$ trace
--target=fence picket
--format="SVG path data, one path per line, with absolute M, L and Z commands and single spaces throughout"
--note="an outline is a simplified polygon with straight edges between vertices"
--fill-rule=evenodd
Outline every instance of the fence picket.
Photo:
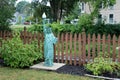
M 76 62 L 77 57 L 76 59 L 76 42 L 77 36 L 78 35 L 74 34 L 74 65 L 78 64 Z
M 61 56 L 62 60 L 61 58 L 63 64 L 64 60 L 64 34 L 62 32 L 61 39 L 61 45 L 62 43 L 61 47 L 62 51 L 61 49 L 62 53 L 61 51 L 62 55 L 61 54 L 62 58 Z
M 2 31 L 0 31 L 0 36 L 2 39 Z
M 70 32 L 70 65 L 72 65 L 72 34 Z
M 114 62 L 116 59 L 116 36 L 114 34 L 113 38 L 112 43 L 113 41 L 113 50 L 112 48 L 113 52 L 112 51 L 113 54 L 113 58 L 112 56 Z
M 110 50 L 111 45 L 110 47 L 111 43 L 111 37 L 109 33 L 107 41 L 107 46 L 108 44 L 107 48 L 108 54 L 107 52 L 109 58 L 110 56 L 111 58 L 110 52 L 111 48 Z
M 0 38 L 2 38 L 2 31 L 0 31 Z M 2 45 L 2 41 L 0 41 L 0 48 Z
M 87 41 L 88 43 L 88 47 L 87 45 L 88 53 L 88 61 L 90 61 L 91 55 L 91 51 L 90 53 L 91 48 L 90 44 L 91 40 L 91 37 L 89 33 L 88 35 Z
M 119 34 L 118 43 L 118 62 L 120 62 L 120 36 Z
M 92 39 L 92 58 L 94 61 L 95 55 L 95 47 L 96 43 L 95 38 L 96 40 L 95 35 L 96 34 L 93 34 Z
M 83 64 L 85 64 L 86 56 L 86 35 L 84 31 L 82 35 L 83 47 L 82 45 L 83 49 L 82 47 L 83 51 L 82 56 Z
M 100 34 L 98 34 L 97 39 L 97 55 L 100 56 L 100 52 L 101 46 L 100 48 L 101 44 L 101 38 Z
M 81 34 L 79 34 L 78 39 L 78 43 L 79 41 L 78 45 L 79 51 L 78 49 L 79 54 L 78 52 L 79 61 L 79 65 L 83 64 L 81 63 L 81 59 L 82 49 L 82 45 Z
M 105 47 L 106 49 L 105 41 L 106 39 L 104 34 L 102 37 L 102 52 L 101 56 L 105 57 Z
M 61 52 L 60 43 L 60 34 L 57 35 L 58 41 L 56 45 L 57 45 L 57 62 L 60 63 L 60 50 Z
M 68 34 L 67 32 L 65 36 L 66 48 L 66 55 L 65 62 L 68 63 Z
M 40 42 L 41 38 L 41 34 L 39 32 L 37 35 L 38 46 L 40 47 L 40 46 L 41 40 Z

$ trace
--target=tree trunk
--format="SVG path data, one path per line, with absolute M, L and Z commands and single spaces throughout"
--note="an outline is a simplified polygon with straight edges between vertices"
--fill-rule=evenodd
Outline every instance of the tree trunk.
M 61 5 L 61 1 L 57 1 L 56 3 L 56 0 L 51 0 L 53 1 L 50 1 L 52 13 L 53 19 L 53 21 L 57 22 L 59 19 L 60 13 L 59 12 Z

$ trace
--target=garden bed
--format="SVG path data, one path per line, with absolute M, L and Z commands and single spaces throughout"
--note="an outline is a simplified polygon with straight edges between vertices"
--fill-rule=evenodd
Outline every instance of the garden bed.
M 96 76 L 95 76 L 90 72 L 86 71 L 85 67 L 83 66 L 74 66 L 70 65 L 66 65 L 56 70 L 56 72 L 65 74 L 69 74 L 83 76 L 87 76 L 96 78 L 107 79 L 119 79 L 120 77 L 120 76 L 118 76 L 115 74 L 105 73 L 101 76 L 102 75 Z
M 101 75 L 95 76 L 92 74 L 92 72 L 87 71 L 84 66 L 75 66 L 69 65 L 65 65 L 56 70 L 57 73 L 68 74 L 82 76 L 86 76 L 95 78 L 106 79 L 111 79 L 111 80 L 115 79 L 120 80 L 120 76 L 117 76 L 117 75 L 113 73 L 114 74 L 107 73 L 107 72 Z M 0 60 L 0 66 L 5 66 L 4 63 L 4 62 L 1 58 Z

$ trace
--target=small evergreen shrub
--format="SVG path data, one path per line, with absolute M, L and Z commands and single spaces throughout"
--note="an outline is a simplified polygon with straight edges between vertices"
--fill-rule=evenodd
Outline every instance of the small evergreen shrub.
M 30 44 L 23 44 L 23 41 L 21 40 L 19 35 L 17 34 L 16 33 L 12 39 L 4 40 L 2 40 L 2 44 L 3 44 L 1 48 L 0 46 L 0 48 L 2 59 L 4 59 L 4 63 L 9 66 L 11 67 L 18 68 L 22 68 L 31 66 L 33 63 L 35 61 L 39 59 L 42 59 L 42 54 L 38 46 L 36 41 L 34 41 Z

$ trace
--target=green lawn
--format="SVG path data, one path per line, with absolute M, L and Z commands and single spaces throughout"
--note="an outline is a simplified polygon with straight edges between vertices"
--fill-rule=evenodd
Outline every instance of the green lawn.
M 23 31 L 24 27 L 28 28 L 32 26 L 33 25 L 11 25 L 10 28 L 14 31 Z
M 74 75 L 63 74 L 59 74 L 55 72 L 41 70 L 37 70 L 23 69 L 17 69 L 4 67 L 0 67 L 0 80 L 97 80 L 99 79 L 95 79 L 87 77 L 75 76 L 76 75 L 72 76 Z

